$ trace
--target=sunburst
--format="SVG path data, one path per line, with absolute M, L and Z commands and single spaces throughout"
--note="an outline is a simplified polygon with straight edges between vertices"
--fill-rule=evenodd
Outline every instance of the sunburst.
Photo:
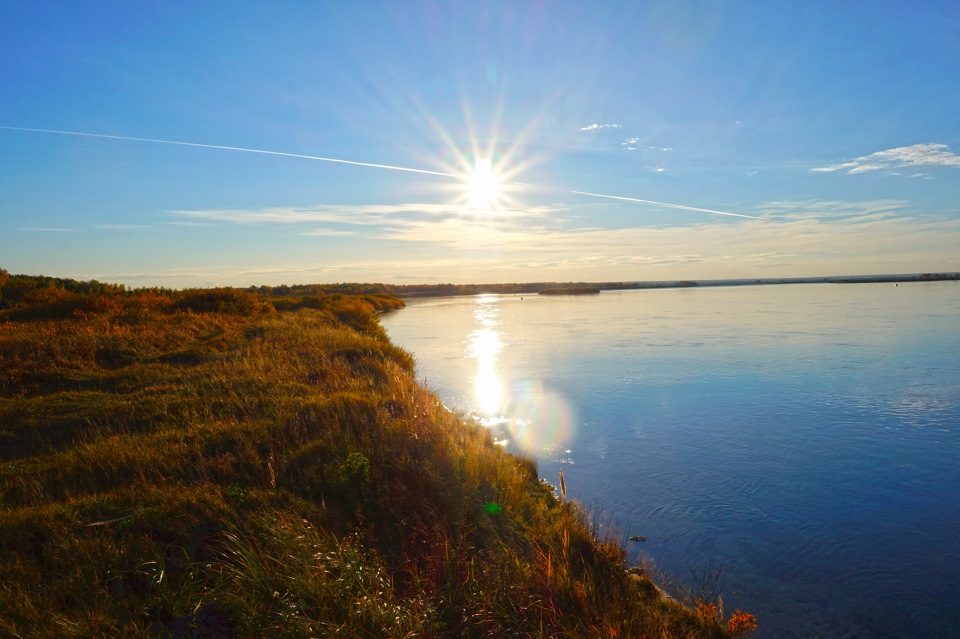
M 494 217 L 514 215 L 524 207 L 519 199 L 524 185 L 513 180 L 529 165 L 516 162 L 513 153 L 498 155 L 492 151 L 481 153 L 475 151 L 471 154 L 458 154 L 456 163 L 457 167 L 453 172 L 459 177 L 460 183 L 455 188 L 453 203 L 467 212 L 479 217 L 490 216 Z
M 441 160 L 433 165 L 445 174 L 458 179 L 459 183 L 454 186 L 450 203 L 458 207 L 465 213 L 473 215 L 475 219 L 514 216 L 524 210 L 523 195 L 530 191 L 530 185 L 516 181 L 520 176 L 544 161 L 544 158 L 528 156 L 526 139 L 530 132 L 525 129 L 512 136 L 513 142 L 506 143 L 495 133 L 499 128 L 498 124 L 494 124 L 486 135 L 480 135 L 472 125 L 472 117 L 466 111 L 466 137 L 456 138 L 427 113 L 423 114 L 446 148 Z
M 478 212 L 485 212 L 494 211 L 501 203 L 503 185 L 500 176 L 494 168 L 490 159 L 478 158 L 475 162 L 472 170 L 466 177 L 464 181 L 464 195 L 468 209 Z

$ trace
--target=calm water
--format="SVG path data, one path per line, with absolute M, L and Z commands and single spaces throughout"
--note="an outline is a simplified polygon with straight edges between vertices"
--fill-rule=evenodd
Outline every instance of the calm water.
M 561 467 L 570 492 L 586 505 L 601 508 L 625 535 L 643 535 L 649 541 L 631 546 L 652 556 L 659 567 L 681 578 L 706 566 L 723 567 L 724 603 L 755 612 L 761 624 L 760 637 L 960 637 L 960 282 L 899 284 L 805 285 L 612 292 L 588 297 L 487 296 L 422 300 L 382 319 L 392 339 L 416 355 L 419 373 L 450 407 L 480 418 L 509 449 L 538 458 L 541 475 L 554 483 Z

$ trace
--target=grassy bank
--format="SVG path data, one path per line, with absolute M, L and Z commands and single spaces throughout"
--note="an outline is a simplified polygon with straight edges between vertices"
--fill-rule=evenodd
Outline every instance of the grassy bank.
M 578 506 L 560 499 L 538 479 L 534 462 L 505 454 L 486 434 L 446 411 L 435 397 L 415 381 L 411 355 L 389 343 L 375 313 L 403 304 L 386 296 L 266 297 L 238 290 L 138 291 L 57 284 L 4 286 L 15 278 L 0 279 L 0 493 L 0 637 L 720 637 L 748 633 L 752 620 L 740 614 L 729 621 L 705 604 L 695 613 L 662 601 L 652 583 L 626 575 L 622 545 L 601 537 Z

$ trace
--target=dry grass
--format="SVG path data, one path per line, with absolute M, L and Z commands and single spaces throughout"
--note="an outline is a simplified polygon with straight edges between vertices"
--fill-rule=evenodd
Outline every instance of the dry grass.
M 158 636 L 261 637 L 720 637 L 749 631 L 751 620 L 741 616 L 730 627 L 661 601 L 655 591 L 624 574 L 625 551 L 619 544 L 598 538 L 580 507 L 560 500 L 538 479 L 534 463 L 505 454 L 486 434 L 453 416 L 414 379 L 412 357 L 388 341 L 374 314 L 399 302 L 382 296 L 266 299 L 237 290 L 195 292 L 39 293 L 22 297 L 0 316 L 0 636 L 22 637 Z

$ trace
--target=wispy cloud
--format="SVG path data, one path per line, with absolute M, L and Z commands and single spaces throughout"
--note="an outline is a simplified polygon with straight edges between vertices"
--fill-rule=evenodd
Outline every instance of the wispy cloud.
M 338 230 L 322 228 L 312 229 L 300 232 L 299 235 L 303 236 L 318 237 L 336 237 L 353 236 L 357 233 L 350 231 Z
M 946 144 L 937 144 L 929 143 L 895 148 L 881 151 L 846 162 L 840 164 L 810 169 L 814 172 L 824 172 L 845 171 L 852 174 L 902 167 L 941 166 L 960 168 L 960 156 L 954 154 Z
M 855 220 L 870 216 L 882 215 L 888 217 L 899 215 L 908 207 L 909 203 L 904 200 L 895 200 L 880 199 L 867 201 L 813 200 L 774 201 L 763 204 L 758 207 L 761 217 L 771 220 L 822 219 L 839 219 Z
M 787 254 L 777 251 L 772 252 L 750 255 L 747 256 L 743 259 L 754 261 L 761 261 L 770 259 L 776 257 L 784 256 Z
M 20 231 L 35 232 L 44 232 L 63 233 L 67 233 L 78 232 L 78 229 L 67 228 L 53 227 L 23 227 L 19 228 Z
M 190 223 L 207 223 L 214 222 L 249 225 L 266 224 L 295 225 L 300 224 L 339 224 L 365 227 L 401 225 L 420 219 L 434 221 L 447 218 L 459 218 L 472 219 L 477 216 L 477 212 L 455 204 L 409 203 L 393 205 L 321 205 L 302 207 L 277 207 L 257 209 L 229 209 L 175 210 L 166 212 Z M 495 210 L 483 213 L 484 218 L 491 220 L 541 218 L 566 209 L 560 207 L 539 206 L 522 209 Z
M 585 132 L 588 131 L 592 131 L 600 129 L 611 128 L 622 128 L 620 124 L 610 123 L 612 124 L 604 124 L 594 123 L 589 125 L 582 127 L 578 130 Z
M 125 231 L 148 231 L 153 232 L 162 230 L 157 227 L 152 225 L 134 224 L 100 224 L 95 228 L 102 230 Z
M 301 207 L 276 207 L 256 209 L 227 209 L 175 210 L 167 212 L 184 220 L 214 222 L 248 225 L 263 224 L 286 225 L 319 223 L 346 224 L 358 226 L 378 226 L 389 222 L 391 217 L 414 215 L 439 216 L 446 214 L 457 214 L 455 207 L 430 204 L 399 204 L 397 205 L 360 205 L 356 206 L 324 205 Z
M 164 224 L 186 227 L 210 227 L 215 225 L 206 222 L 188 221 L 183 221 L 176 220 L 164 222 Z
M 493 269 L 501 271 L 519 271 L 541 269 L 575 269 L 579 270 L 595 268 L 655 266 L 685 264 L 697 264 L 712 261 L 700 255 L 646 255 L 642 256 L 630 255 L 594 255 L 590 256 L 581 256 L 551 261 L 527 261 L 504 264 Z
M 630 137 L 621 142 L 621 146 L 625 147 L 626 150 L 633 151 L 640 149 L 647 151 L 672 152 L 674 147 L 660 147 L 652 145 L 644 145 L 640 144 L 642 138 L 634 136 L 636 137 Z
M 313 262 L 301 258 L 271 265 L 196 264 L 160 272 L 118 275 L 90 274 L 94 278 L 139 283 L 178 281 L 198 285 L 223 284 L 240 285 L 292 282 L 384 280 L 384 272 L 393 274 L 385 281 L 432 281 L 442 272 L 444 281 L 478 282 L 491 280 L 492 272 L 500 282 L 514 277 L 521 281 L 566 279 L 584 281 L 821 275 L 844 273 L 922 272 L 960 269 L 955 249 L 960 243 L 960 220 L 950 216 L 934 219 L 916 216 L 905 202 L 880 200 L 859 202 L 775 202 L 764 205 L 765 219 L 707 220 L 697 224 L 651 227 L 602 228 L 594 224 L 581 226 L 548 215 L 542 218 L 506 218 L 421 216 L 384 227 L 347 227 L 374 239 L 405 243 L 416 248 L 413 259 L 386 259 L 381 255 L 339 259 L 329 253 Z M 289 226 L 291 233 L 330 229 Z
M 941 269 L 952 260 L 956 262 L 955 247 L 960 240 L 960 219 L 922 220 L 909 215 L 892 215 L 884 213 L 868 213 L 840 218 L 783 218 L 776 220 L 743 220 L 734 224 L 717 222 L 657 228 L 559 228 L 510 226 L 476 229 L 462 220 L 448 220 L 443 224 L 401 229 L 390 234 L 390 240 L 429 243 L 455 250 L 482 249 L 498 263 L 484 269 L 515 270 L 531 278 L 533 272 L 549 273 L 549 268 L 566 268 L 578 272 L 577 279 L 605 279 L 617 272 L 613 279 L 638 279 L 654 272 L 637 270 L 671 265 L 670 277 L 703 276 L 702 273 L 717 273 L 724 277 L 755 276 L 759 273 L 827 275 L 838 271 L 870 273 Z M 871 210 L 871 205 L 848 204 L 847 209 Z

